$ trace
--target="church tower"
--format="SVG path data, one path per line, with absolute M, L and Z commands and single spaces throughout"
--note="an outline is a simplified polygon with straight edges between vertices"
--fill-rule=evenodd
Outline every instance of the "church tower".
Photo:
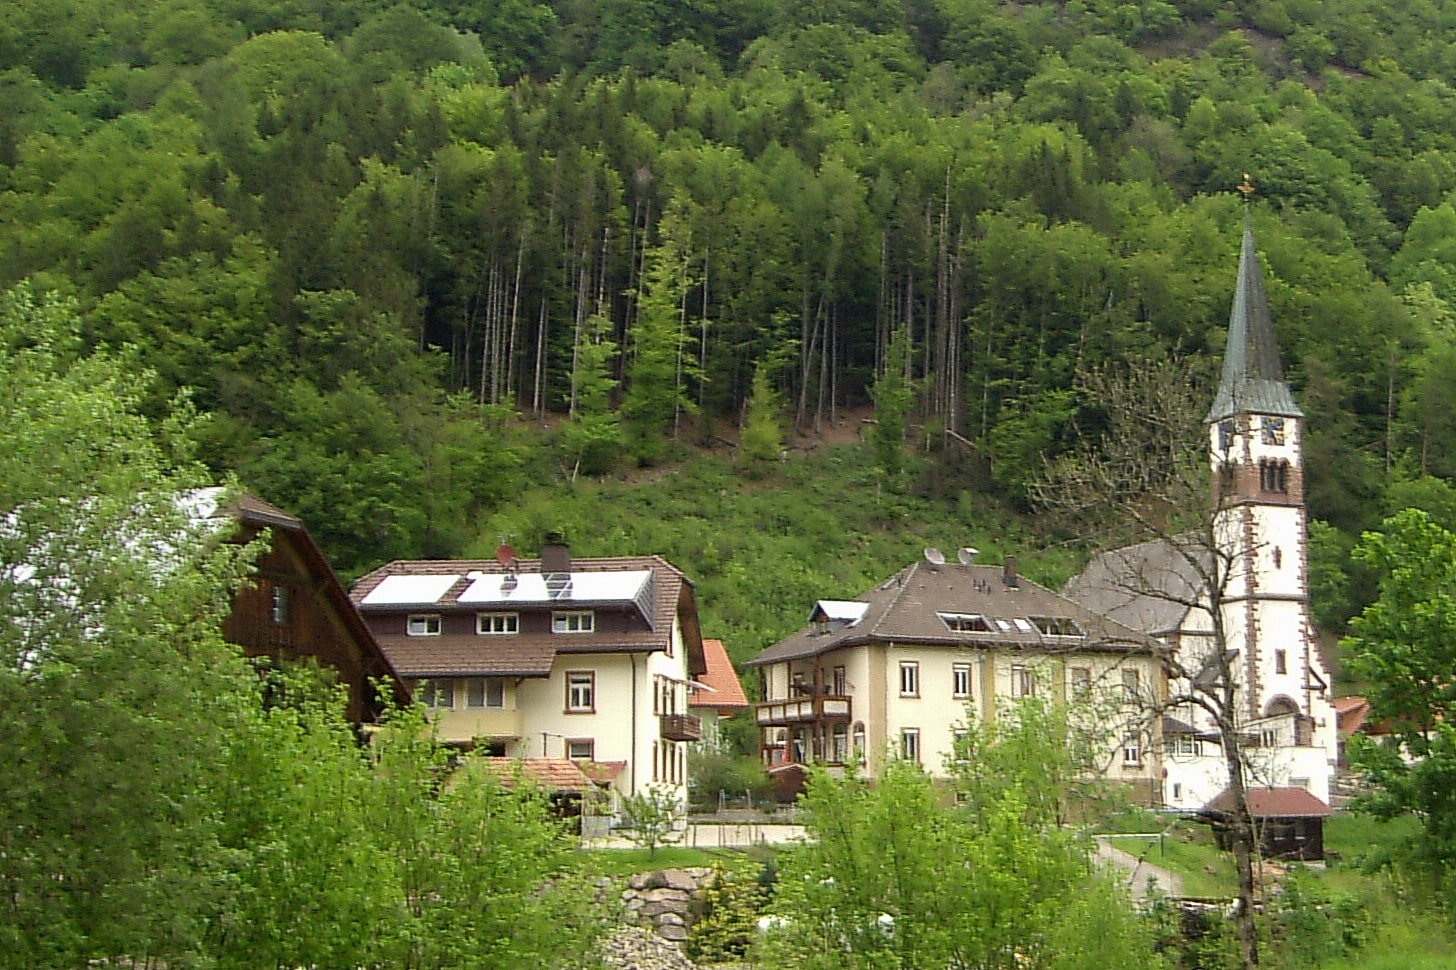
M 1252 738 L 1258 738 L 1269 778 L 1254 783 L 1303 786 L 1327 801 L 1337 746 L 1330 676 L 1317 649 L 1308 600 L 1307 519 L 1302 455 L 1305 418 L 1285 382 L 1251 226 L 1246 220 L 1220 385 L 1207 418 L 1216 504 L 1216 536 L 1230 556 L 1223 598 L 1223 617 L 1228 649 L 1237 651 L 1236 670 L 1243 688 L 1238 718 Z

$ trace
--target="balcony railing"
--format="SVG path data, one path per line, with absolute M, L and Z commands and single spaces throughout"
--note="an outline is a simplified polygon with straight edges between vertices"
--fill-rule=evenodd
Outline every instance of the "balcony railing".
M 757 723 L 761 726 L 780 726 L 825 720 L 847 721 L 851 719 L 851 699 L 845 696 L 814 694 L 807 696 L 761 702 L 755 705 Z
M 691 742 L 700 740 L 702 735 L 701 720 L 698 716 L 683 714 L 670 714 L 660 716 L 660 734 L 666 740 Z

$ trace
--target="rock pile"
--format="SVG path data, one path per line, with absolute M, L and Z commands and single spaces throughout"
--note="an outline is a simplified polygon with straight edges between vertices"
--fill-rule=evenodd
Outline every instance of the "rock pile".
M 632 876 L 621 896 L 625 921 L 633 925 L 651 930 L 663 940 L 679 943 L 687 938 L 694 921 L 703 911 L 705 890 L 712 885 L 715 875 L 711 868 L 696 867 L 684 869 L 663 869 Z
M 694 970 L 694 964 L 681 951 L 677 945 L 664 939 L 647 929 L 635 926 L 623 926 L 606 937 L 599 945 L 604 965 L 615 970 Z

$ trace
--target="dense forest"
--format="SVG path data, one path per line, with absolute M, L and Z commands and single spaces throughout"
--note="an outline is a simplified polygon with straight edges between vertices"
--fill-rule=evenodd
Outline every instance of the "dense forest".
M 1246 208 L 1256 230 L 1289 376 L 1307 413 L 1315 578 L 1324 620 L 1338 628 L 1365 597 L 1345 560 L 1356 535 L 1394 508 L 1415 504 L 1456 519 L 1456 314 L 1456 13 L 1427 0 L 1389 6 L 1358 0 L 1080 0 L 1010 4 L 978 0 L 832 0 L 795 4 L 717 0 L 416 0 L 17 0 L 0 11 L 0 282 L 74 297 L 89 345 L 133 353 L 159 376 L 146 407 L 160 419 L 182 394 L 207 417 L 193 432 L 210 467 L 304 517 L 347 577 L 390 557 L 456 555 L 477 539 L 477 526 L 532 486 L 667 461 L 674 445 L 739 439 L 765 407 L 803 433 L 826 429 L 869 401 L 889 371 L 911 399 L 909 434 L 943 488 L 1025 509 L 1025 485 L 1092 404 L 1076 393 L 1077 374 L 1107 361 L 1180 354 L 1217 363 Z

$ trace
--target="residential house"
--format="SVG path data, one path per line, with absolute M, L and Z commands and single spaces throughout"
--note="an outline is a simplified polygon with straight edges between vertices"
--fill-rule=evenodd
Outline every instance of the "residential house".
M 427 708 L 442 740 L 511 759 L 565 758 L 578 763 L 594 779 L 606 779 L 617 794 L 637 794 L 658 786 L 686 798 L 687 747 L 701 737 L 700 718 L 687 712 L 689 688 L 707 670 L 693 585 L 678 569 L 657 556 L 573 559 L 567 544 L 553 537 L 543 547 L 540 560 L 520 560 L 504 545 L 495 560 L 397 561 L 370 572 L 356 583 L 351 595 L 390 660 Z
M 702 743 L 716 747 L 722 741 L 720 726 L 722 720 L 749 709 L 750 705 L 723 642 L 716 639 L 703 640 L 706 671 L 691 684 L 688 701 L 688 711 L 700 718 L 702 729 Z
M 809 626 L 767 649 L 749 663 L 763 671 L 763 700 L 754 706 L 765 763 L 777 774 L 793 777 L 804 764 L 825 764 L 836 770 L 855 760 L 873 778 L 891 757 L 918 761 L 934 776 L 945 776 L 956 738 L 971 716 L 992 723 L 1021 698 L 1079 699 L 1095 714 L 1106 752 L 1097 767 L 1109 778 L 1129 785 L 1144 805 L 1155 801 L 1160 770 L 1158 724 L 1150 724 L 1145 712 L 1164 690 L 1159 647 L 1151 638 L 1100 616 L 1019 575 L 1013 559 L 1001 567 L 974 564 L 972 550 L 961 550 L 960 563 L 948 563 L 937 550 L 927 550 L 926 561 L 912 564 L 854 601 L 822 600 L 812 608 Z
M 1284 379 L 1252 231 L 1246 224 L 1229 326 L 1221 383 L 1206 419 L 1213 486 L 1214 531 L 1220 554 L 1167 540 L 1117 549 L 1099 555 L 1063 592 L 1079 604 L 1168 643 L 1193 679 L 1212 677 L 1217 670 L 1210 595 L 1203 576 L 1220 575 L 1222 647 L 1232 666 L 1239 694 L 1234 716 L 1247 745 L 1250 785 L 1302 788 L 1327 803 L 1338 754 L 1336 714 L 1331 704 L 1331 678 L 1310 618 L 1304 464 L 1302 458 L 1304 416 Z M 1190 703 L 1165 723 L 1165 801 L 1170 807 L 1197 811 L 1229 784 L 1217 726 L 1207 711 Z M 1173 694 L 1186 696 L 1196 684 L 1174 683 Z
M 251 579 L 235 593 L 230 612 L 221 625 L 225 640 L 242 648 L 246 657 L 288 661 L 312 660 L 335 673 L 347 690 L 347 715 L 351 721 L 369 723 L 378 720 L 387 699 L 378 692 L 379 684 L 394 701 L 405 702 L 409 694 L 319 547 L 300 519 L 251 495 L 244 495 L 220 510 L 215 505 L 223 496 L 221 489 L 208 489 L 196 495 L 197 508 L 211 519 L 234 519 L 238 527 L 228 538 L 249 543 L 267 529 L 269 544 L 254 561 Z

